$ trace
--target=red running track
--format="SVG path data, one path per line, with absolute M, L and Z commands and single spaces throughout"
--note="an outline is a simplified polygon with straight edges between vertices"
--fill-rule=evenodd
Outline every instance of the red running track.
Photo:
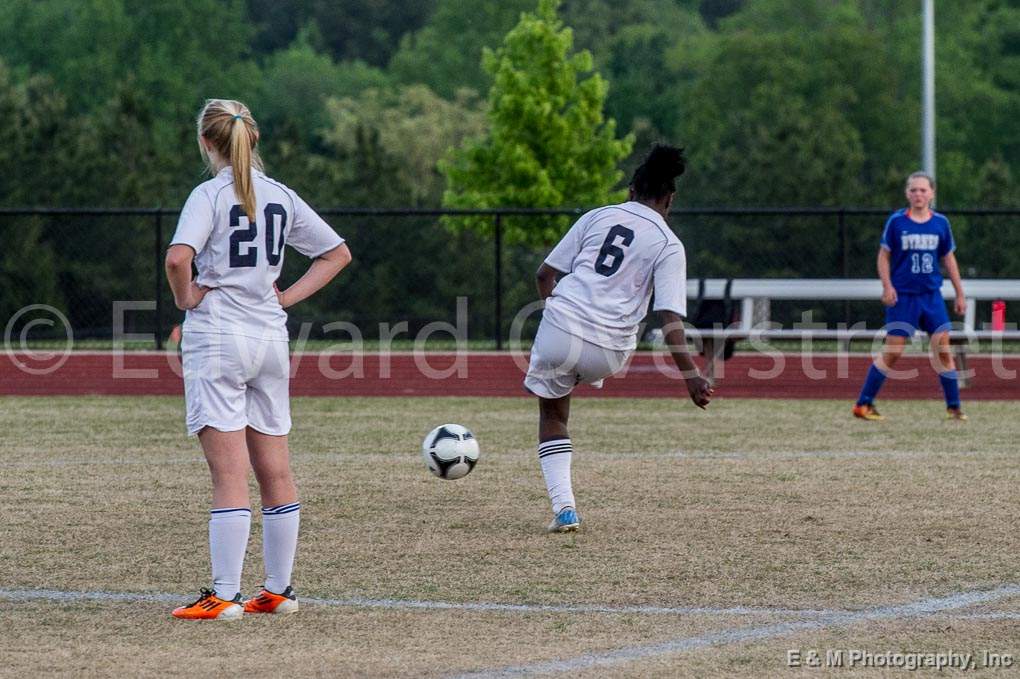
M 302 354 L 292 357 L 291 394 L 296 396 L 525 396 L 521 384 L 526 359 L 518 357 L 519 366 L 510 353 L 424 354 L 365 354 L 357 355 Z M 121 354 L 75 352 L 58 366 L 59 356 L 44 362 L 22 353 L 0 354 L 0 395 L 179 395 L 183 393 L 179 359 L 175 353 L 137 352 Z M 739 354 L 725 364 L 717 382 L 717 397 L 855 399 L 871 359 L 867 356 Z M 668 357 L 643 353 L 635 355 L 625 372 L 607 380 L 602 391 L 585 386 L 577 390 L 579 395 L 605 397 L 687 397 L 677 371 L 668 365 Z M 974 373 L 964 399 L 1020 399 L 1020 357 L 970 356 L 967 365 Z M 882 391 L 882 399 L 941 398 L 941 390 L 927 357 L 904 357 L 897 368 L 914 376 L 904 379 L 889 379 Z

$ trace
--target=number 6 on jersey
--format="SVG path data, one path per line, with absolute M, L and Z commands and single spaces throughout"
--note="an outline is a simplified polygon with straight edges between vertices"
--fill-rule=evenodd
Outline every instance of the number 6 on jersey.
M 611 276 L 621 267 L 625 253 L 623 249 L 615 243 L 617 238 L 621 238 L 620 244 L 625 247 L 630 246 L 634 238 L 634 232 L 630 229 L 621 225 L 615 225 L 609 231 L 593 267 L 597 273 L 607 277 Z M 611 263 L 607 265 L 606 261 L 609 257 L 613 257 Z

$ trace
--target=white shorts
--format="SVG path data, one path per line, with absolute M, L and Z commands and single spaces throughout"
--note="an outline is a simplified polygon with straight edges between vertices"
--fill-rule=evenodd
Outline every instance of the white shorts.
M 524 383 L 526 389 L 537 396 L 550 399 L 560 398 L 569 394 L 579 384 L 588 384 L 601 389 L 603 379 L 622 369 L 632 352 L 628 350 L 618 351 L 595 345 L 565 331 L 543 320 L 540 324 L 531 352 L 530 364 Z
M 185 332 L 182 343 L 187 428 L 189 435 L 194 435 L 207 426 L 223 431 L 235 431 L 249 427 L 268 435 L 286 435 L 291 427 L 289 400 L 289 346 L 287 341 L 256 339 L 238 335 Z

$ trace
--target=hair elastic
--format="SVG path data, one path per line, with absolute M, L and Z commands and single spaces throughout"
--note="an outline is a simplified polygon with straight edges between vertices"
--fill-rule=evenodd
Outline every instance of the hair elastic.
M 235 120 L 242 119 L 243 117 L 244 116 L 240 114 L 236 114 L 231 117 Z

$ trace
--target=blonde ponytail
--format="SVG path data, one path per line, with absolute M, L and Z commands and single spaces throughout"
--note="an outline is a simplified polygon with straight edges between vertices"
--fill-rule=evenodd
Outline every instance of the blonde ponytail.
M 235 195 L 250 222 L 255 222 L 256 200 L 251 174 L 253 168 L 263 170 L 263 165 L 256 147 L 259 136 L 258 129 L 254 119 L 246 106 L 238 101 L 213 99 L 207 101 L 199 115 L 197 124 L 199 137 L 205 139 L 216 151 L 220 161 L 229 163 L 233 170 Z M 200 139 L 200 147 L 212 171 L 218 169 L 206 153 L 205 148 Z
M 250 138 L 247 127 L 242 117 L 238 116 L 232 119 L 230 141 L 230 162 L 233 170 L 235 194 L 250 222 L 255 223 L 256 201 L 253 186 L 251 173 L 252 169 L 252 150 L 255 142 Z

